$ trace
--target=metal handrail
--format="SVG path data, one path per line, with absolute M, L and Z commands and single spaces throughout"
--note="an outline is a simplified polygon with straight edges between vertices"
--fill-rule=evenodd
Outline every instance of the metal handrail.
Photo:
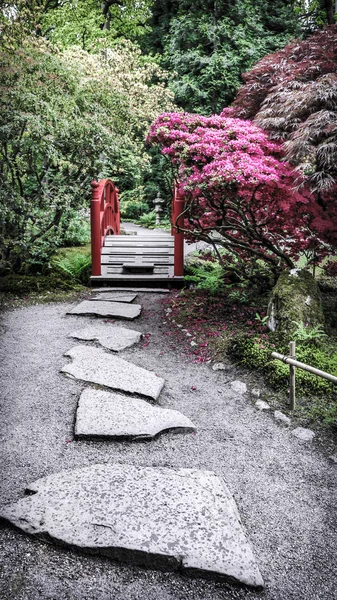
M 295 407 L 296 402 L 295 385 L 295 368 L 299 368 L 310 373 L 328 380 L 337 385 L 337 377 L 321 370 L 296 360 L 295 349 L 295 342 L 290 342 L 290 355 L 288 356 L 275 352 L 270 353 L 272 358 L 280 360 L 286 364 L 289 364 L 290 368 L 290 408 L 292 411 Z

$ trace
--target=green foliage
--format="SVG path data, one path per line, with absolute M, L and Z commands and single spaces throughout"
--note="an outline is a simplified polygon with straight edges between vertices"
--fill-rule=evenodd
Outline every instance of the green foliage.
M 120 194 L 120 210 L 122 219 L 133 220 L 137 221 L 143 213 L 149 212 L 149 206 L 145 200 L 144 191 L 144 186 L 139 186 L 138 188 L 131 190 L 126 190 Z
M 245 285 L 240 285 L 235 289 L 234 289 L 228 293 L 228 299 L 231 303 L 244 304 L 248 304 L 250 296 L 245 289 Z M 226 286 L 229 287 L 231 286 Z
M 87 207 L 90 199 L 90 182 L 94 177 L 111 176 L 121 188 L 131 188 L 139 185 L 150 164 L 143 138 L 151 121 L 163 110 L 171 105 L 171 95 L 165 90 L 163 73 L 156 65 L 144 62 L 138 50 L 126 42 L 108 53 L 106 59 L 74 48 L 61 52 L 40 40 L 25 39 L 15 53 L 1 52 L 0 84 L 2 92 L 0 102 L 0 244 L 3 249 L 3 259 L 11 264 L 14 270 L 19 271 L 25 262 L 36 272 L 48 260 L 55 249 L 69 239 L 71 221 L 75 211 L 81 211 Z
M 263 317 L 258 313 L 255 314 L 255 319 L 263 325 L 266 325 L 269 319 L 269 316 L 267 315 Z
M 69 0 L 60 2 L 56 2 L 54 6 L 48 7 L 41 18 L 42 32 L 53 42 L 64 48 L 74 45 L 78 45 L 83 49 L 89 51 L 95 51 L 112 45 L 119 38 L 124 37 L 134 41 L 147 31 L 146 22 L 150 15 L 149 8 L 150 0 L 120 0 L 113 2 L 90 0 Z
M 221 266 L 217 261 L 203 260 L 199 259 L 196 266 L 190 263 L 187 267 L 187 275 L 185 275 L 185 281 L 195 284 L 196 289 L 207 292 L 211 295 L 215 295 L 222 292 L 224 285 L 224 274 Z
M 308 324 L 304 324 L 301 322 L 294 322 L 296 328 L 292 335 L 293 340 L 299 342 L 303 344 L 307 344 L 313 341 L 318 340 L 325 337 L 326 339 L 327 335 L 324 331 L 324 329 L 321 325 L 317 325 L 311 328 Z
M 121 217 L 122 219 L 138 221 L 142 214 L 148 212 L 149 208 L 148 204 L 134 200 L 125 200 L 121 205 Z
M 8 51 L 12 51 L 21 45 L 23 38 L 35 32 L 40 32 L 39 24 L 43 10 L 44 0 L 18 0 L 2 0 L 0 7 L 0 47 L 4 48 Z
M 315 398 L 315 400 L 308 403 L 301 411 L 305 417 L 310 419 L 315 422 L 322 422 L 326 425 L 335 427 L 337 420 L 337 402 L 334 398 L 329 399 L 329 398 L 324 397 L 322 398 Z
M 153 210 L 151 212 L 141 215 L 139 219 L 139 223 L 144 227 L 150 228 L 154 228 L 155 227 L 156 219 L 156 214 Z
M 175 94 L 176 102 L 187 111 L 209 114 L 220 111 L 233 100 L 236 91 L 241 83 L 241 73 L 247 70 L 264 55 L 284 46 L 290 37 L 299 32 L 298 22 L 292 6 L 279 0 L 272 2 L 241 0 L 235 2 L 201 1 L 192 2 L 188 0 L 177 3 L 167 3 L 160 0 L 155 0 L 151 24 L 153 29 L 142 42 L 147 51 L 162 52 L 162 65 L 171 72 L 170 85 Z
M 264 375 L 269 383 L 276 388 L 287 389 L 289 384 L 289 366 L 276 359 L 271 359 L 271 354 L 274 350 L 286 355 L 288 351 L 287 347 L 274 346 L 272 335 L 262 334 L 262 336 L 255 336 L 245 335 L 236 337 L 231 346 L 229 353 L 248 368 L 260 370 Z M 337 348 L 333 345 L 322 347 L 318 347 L 312 343 L 303 343 L 296 346 L 296 356 L 297 360 L 331 374 L 337 376 Z M 300 369 L 296 369 L 296 384 L 297 394 L 314 394 L 318 396 L 326 396 L 330 398 L 336 391 L 336 387 L 329 381 Z
M 79 253 L 72 253 L 62 257 L 54 258 L 51 264 L 52 268 L 63 273 L 66 273 L 69 278 L 80 283 L 87 283 L 89 278 L 89 268 L 91 265 L 91 258 L 86 254 L 77 252 Z
M 68 217 L 62 241 L 63 245 L 68 247 L 75 246 L 84 246 L 90 242 L 90 219 L 89 215 L 87 211 L 69 211 L 69 217 Z M 61 221 L 61 224 L 64 228 L 64 217 Z
M 171 215 L 172 192 L 174 184 L 174 178 L 172 169 L 170 164 L 161 153 L 158 147 L 151 147 L 147 149 L 150 159 L 149 171 L 144 176 L 144 194 L 147 203 L 152 204 L 157 196 L 158 192 L 160 192 L 161 196 L 165 201 L 166 209 L 168 214 Z

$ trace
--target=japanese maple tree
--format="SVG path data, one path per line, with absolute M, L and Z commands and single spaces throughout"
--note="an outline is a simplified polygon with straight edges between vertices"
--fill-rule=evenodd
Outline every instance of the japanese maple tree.
M 313 225 L 319 234 L 326 242 L 335 246 L 337 239 L 337 48 L 337 25 L 332 25 L 302 41 L 295 41 L 276 53 L 266 56 L 249 72 L 243 75 L 245 84 L 239 92 L 232 106 L 223 110 L 222 116 L 251 119 L 268 133 L 270 139 L 276 141 L 284 141 L 285 159 L 300 172 L 315 196 L 316 202 L 313 206 L 315 217 Z
M 175 169 L 180 191 L 186 198 L 184 227 L 190 238 L 211 241 L 217 232 L 216 245 L 222 246 L 243 265 L 247 265 L 259 259 L 269 264 L 276 276 L 284 267 L 293 268 L 300 254 L 315 255 L 315 259 L 324 257 L 328 248 L 317 235 L 311 224 L 319 215 L 315 200 L 307 188 L 295 189 L 294 181 L 298 181 L 298 175 L 283 158 L 282 145 L 269 140 L 268 135 L 250 121 L 219 116 L 206 117 L 185 113 L 164 113 L 152 124 L 148 138 L 148 142 L 159 144 L 164 155 L 170 158 Z
M 304 41 L 295 41 L 276 53 L 268 55 L 258 62 L 251 71 L 243 75 L 245 84 L 239 92 L 232 106 L 223 111 L 223 115 L 253 120 L 269 133 L 270 139 L 287 141 L 286 148 L 286 157 L 291 163 L 299 168 L 310 181 L 311 187 L 316 191 L 330 189 L 335 184 L 337 176 L 337 24 L 318 32 Z

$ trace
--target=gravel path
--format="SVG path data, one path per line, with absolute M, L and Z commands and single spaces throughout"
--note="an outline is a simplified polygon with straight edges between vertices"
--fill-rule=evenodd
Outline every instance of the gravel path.
M 151 466 L 190 467 L 213 470 L 224 478 L 233 494 L 266 585 L 266 590 L 261 593 L 228 586 L 223 583 L 186 578 L 174 573 L 164 573 L 118 564 L 101 557 L 81 555 L 69 550 L 40 542 L 4 525 L 0 531 L 0 598 L 6 600 L 118 600 L 219 600 L 228 599 L 303 600 L 337 600 L 336 537 L 336 504 L 335 493 L 337 466 L 322 454 L 316 442 L 308 444 L 295 439 L 288 429 L 276 423 L 271 415 L 257 411 L 248 396 L 232 392 L 229 381 L 236 378 L 235 373 L 214 371 L 207 365 L 194 364 L 180 354 L 180 349 L 171 347 L 163 331 L 159 294 L 141 294 L 137 300 L 146 308 L 140 319 L 122 325 L 151 334 L 149 346 L 140 344 L 122 352 L 123 358 L 154 371 L 167 381 L 159 399 L 162 406 L 182 411 L 199 427 L 196 434 L 165 434 L 150 442 L 128 443 L 73 441 L 74 416 L 79 395 L 85 385 L 61 375 L 60 370 L 69 360 L 62 355 L 74 345 L 74 340 L 66 338 L 69 333 L 92 322 L 88 317 L 65 316 L 66 311 L 76 304 L 63 303 L 28 307 L 5 313 L 1 323 L 1 430 L 0 447 L 2 482 L 0 502 L 4 504 L 19 499 L 30 482 L 61 470 L 99 463 L 117 462 Z

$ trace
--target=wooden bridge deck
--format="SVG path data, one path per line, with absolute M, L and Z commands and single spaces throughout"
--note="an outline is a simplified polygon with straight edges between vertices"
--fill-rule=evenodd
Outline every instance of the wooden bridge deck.
M 121 285 L 133 285 L 137 284 L 153 286 L 158 285 L 172 287 L 182 286 L 183 277 L 174 276 L 174 237 L 168 234 L 152 235 L 107 235 L 101 255 L 101 276 L 91 276 L 91 284 L 99 283 L 108 286 Z

